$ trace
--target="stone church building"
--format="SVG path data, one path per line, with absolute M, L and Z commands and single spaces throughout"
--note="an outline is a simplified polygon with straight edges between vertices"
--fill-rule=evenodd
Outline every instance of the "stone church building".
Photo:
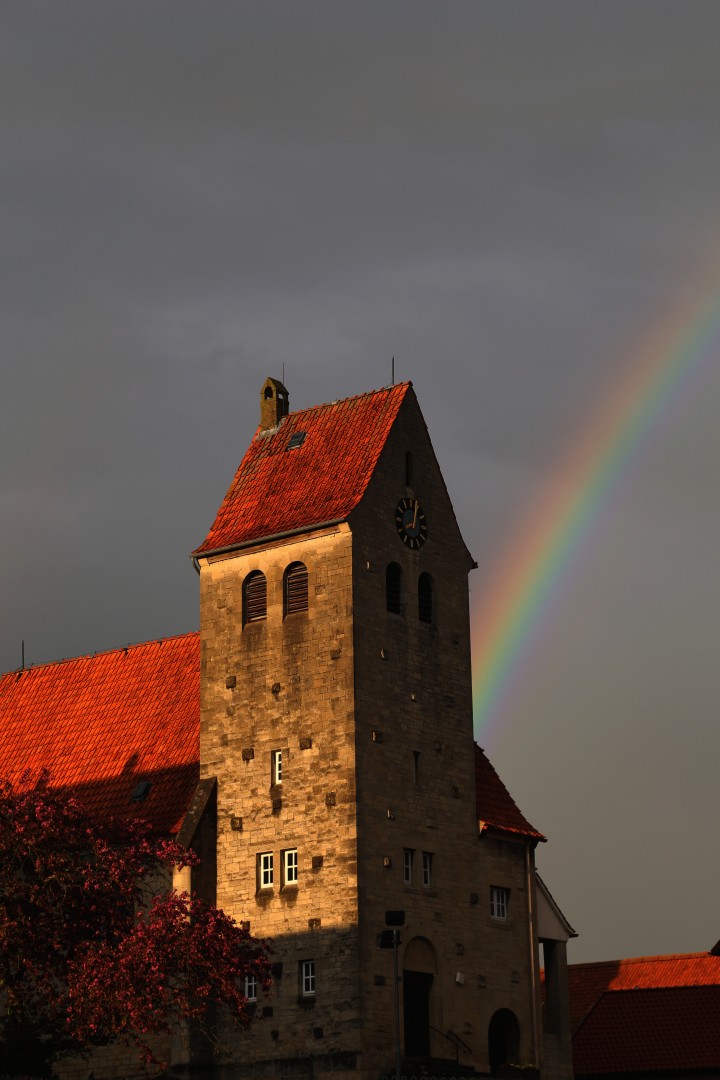
M 340 1073 L 368 1080 L 394 1075 L 398 1046 L 405 1076 L 513 1075 L 506 1065 L 536 1067 L 520 1074 L 559 1080 L 572 1077 L 565 944 L 573 932 L 534 869 L 534 850 L 543 837 L 521 813 L 483 752 L 473 743 L 468 574 L 475 564 L 464 543 L 410 382 L 292 413 L 283 383 L 267 378 L 261 392 L 261 422 L 205 540 L 192 555 L 200 586 L 200 632 L 10 673 L 0 678 L 0 722 L 4 773 L 12 781 L 48 768 L 52 784 L 71 787 L 97 813 L 136 811 L 198 851 L 203 863 L 176 883 L 199 891 L 272 946 L 273 986 L 269 999 L 247 984 L 258 1015 L 248 1032 L 219 1031 L 222 1050 L 211 1066 L 217 1079 L 311 1077 Z M 67 1075 L 96 1078 L 141 1075 L 122 1049 L 95 1055 Z M 169 1052 L 177 1075 L 210 1075 L 206 1050 L 178 1037 Z M 540 967 L 545 969 L 545 1002 L 540 999 Z

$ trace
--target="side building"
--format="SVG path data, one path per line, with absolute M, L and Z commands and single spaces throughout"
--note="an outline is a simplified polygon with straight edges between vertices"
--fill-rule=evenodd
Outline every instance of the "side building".
M 369 1080 L 393 1074 L 398 1046 L 405 1076 L 498 1075 L 509 1065 L 530 1066 L 549 1080 L 571 1077 L 565 941 L 573 933 L 534 871 L 534 850 L 544 839 L 517 807 L 481 749 L 473 743 L 468 575 L 472 565 L 410 383 L 292 413 L 283 383 L 268 378 L 261 391 L 261 422 L 205 540 L 192 555 L 200 579 L 200 634 L 178 639 L 196 664 L 195 751 L 183 759 L 185 786 L 172 788 L 184 809 L 162 825 L 199 849 L 203 860 L 190 884 L 273 946 L 273 991 L 249 1032 L 220 1031 L 222 1054 L 211 1061 L 197 1047 L 174 1047 L 174 1066 L 226 1078 L 312 1076 L 343 1072 Z M 138 785 L 173 765 L 173 736 L 142 723 L 144 703 L 137 692 L 137 731 L 122 730 L 106 697 L 123 693 L 121 678 L 93 697 L 63 677 L 64 663 L 7 675 L 0 682 L 0 717 L 12 712 L 18 729 L 31 731 L 34 715 L 54 715 L 48 741 L 19 738 L 11 772 L 18 779 L 24 756 L 48 770 L 52 783 L 111 791 L 116 810 L 130 800 Z M 174 646 L 168 641 L 147 654 L 157 666 L 148 683 L 166 688 L 165 723 L 173 727 L 175 680 L 161 671 Z M 97 753 L 91 766 L 77 750 L 79 724 L 123 752 Z M 122 651 L 80 661 L 76 677 L 121 660 Z M 545 947 L 546 1007 L 540 1008 L 540 943 Z M 140 810 L 150 815 L 161 786 L 152 785 Z M 114 1074 L 98 1060 L 95 1080 Z M 380 947 L 393 938 L 399 930 L 398 952 Z M 151 644 L 124 651 L 136 658 Z M 84 701 L 83 719 L 70 701 Z

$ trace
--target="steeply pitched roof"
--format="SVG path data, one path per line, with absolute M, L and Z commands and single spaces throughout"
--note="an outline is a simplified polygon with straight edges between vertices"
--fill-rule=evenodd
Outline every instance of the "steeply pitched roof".
M 202 555 L 266 537 L 346 519 L 362 498 L 403 400 L 412 389 L 408 382 L 358 396 L 298 411 L 283 417 L 277 427 L 268 431 L 258 430 L 217 513 L 215 521 L 205 540 L 193 554 Z M 288 449 L 291 435 L 305 433 L 305 438 L 296 449 Z
M 87 656 L 37 666 L 0 675 L 0 748 L 1 776 L 18 786 L 31 787 L 47 772 L 50 786 L 71 789 L 90 810 L 103 816 L 133 812 L 149 820 L 160 833 L 177 831 L 193 797 L 199 776 L 199 637 L 197 632 Z M 543 839 L 522 814 L 482 750 L 475 745 L 476 813 L 486 826 L 536 839 Z M 143 779 L 151 782 L 149 795 L 140 803 L 131 803 L 132 792 Z
M 655 1073 L 664 1075 L 671 1070 L 682 1071 L 683 1077 L 696 1070 L 720 1069 L 720 985 L 704 985 L 613 991 L 603 994 L 573 1038 L 573 1063 L 576 1076 Z
M 176 831 L 191 800 L 199 776 L 199 635 L 194 633 L 13 672 L 0 676 L 0 757 L 2 777 L 23 788 L 34 786 L 46 769 L 51 787 L 71 788 L 88 809 L 101 816 L 134 813 L 148 820 L 161 833 Z M 139 781 L 150 781 L 149 795 L 134 805 L 130 799 Z
M 482 749 L 475 743 L 476 810 L 478 819 L 484 826 L 538 840 L 545 840 L 541 833 L 534 829 L 519 809 Z
M 621 960 L 569 965 L 568 970 L 570 1005 L 573 1030 L 577 1029 L 603 993 L 608 991 L 656 989 L 678 987 L 720 985 L 720 957 L 711 953 L 692 953 L 633 958 Z

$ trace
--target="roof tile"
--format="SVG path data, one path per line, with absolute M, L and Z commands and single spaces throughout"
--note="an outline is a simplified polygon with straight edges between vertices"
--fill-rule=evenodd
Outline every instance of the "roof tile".
M 545 839 L 541 833 L 534 829 L 519 809 L 507 789 L 483 751 L 476 743 L 475 753 L 476 807 L 478 818 L 484 826 L 489 826 L 502 831 L 512 833 L 539 840 Z
M 613 991 L 604 992 L 573 1038 L 573 1063 L 576 1076 L 618 1073 L 624 1075 L 646 1072 L 681 1070 L 684 1077 L 694 1070 L 720 1069 L 720 985 L 695 985 L 691 986 Z
M 177 831 L 195 789 L 199 773 L 199 635 L 194 633 L 34 667 L 0 675 L 0 757 L 3 777 L 22 789 L 34 786 L 46 771 L 51 787 L 71 789 L 89 810 L 99 815 L 138 813 L 160 832 Z M 129 800 L 139 780 L 151 781 L 148 798 L 135 805 Z
M 358 396 L 291 413 L 270 431 L 258 430 L 239 467 L 206 539 L 192 554 L 202 555 L 266 537 L 347 518 L 363 496 L 402 402 L 411 389 L 411 383 L 407 382 Z M 292 435 L 302 431 L 307 436 L 297 449 L 287 449 Z
M 654 956 L 602 962 L 568 965 L 570 1003 L 573 1030 L 576 1030 L 604 992 L 637 989 L 650 989 L 710 985 L 720 985 L 720 957 L 711 953 L 693 953 Z

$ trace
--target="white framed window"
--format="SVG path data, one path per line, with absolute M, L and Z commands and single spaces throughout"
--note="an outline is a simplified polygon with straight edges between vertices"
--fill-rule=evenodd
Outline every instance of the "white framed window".
M 430 887 L 432 880 L 432 865 L 433 857 L 432 853 L 426 852 L 422 852 L 422 872 L 423 886 Z
M 403 852 L 403 879 L 405 884 L 411 884 L 412 880 L 414 853 L 414 849 L 405 848 Z
M 310 997 L 315 995 L 315 961 L 312 959 L 300 962 L 300 988 L 301 996 L 306 997 Z
M 491 886 L 490 895 L 490 913 L 492 918 L 505 920 L 507 918 L 509 897 L 510 890 L 503 887 Z
M 297 849 L 287 849 L 282 852 L 283 885 L 295 885 L 298 881 L 298 853 Z
M 257 1002 L 257 997 L 258 985 L 256 976 L 253 974 L 249 974 L 245 976 L 244 989 L 245 996 L 249 1002 Z
M 264 852 L 257 855 L 258 865 L 258 885 L 260 889 L 271 888 L 274 883 L 274 857 L 272 852 Z
M 278 785 L 282 783 L 282 749 L 277 749 L 272 751 L 271 756 L 271 783 L 274 785 Z

